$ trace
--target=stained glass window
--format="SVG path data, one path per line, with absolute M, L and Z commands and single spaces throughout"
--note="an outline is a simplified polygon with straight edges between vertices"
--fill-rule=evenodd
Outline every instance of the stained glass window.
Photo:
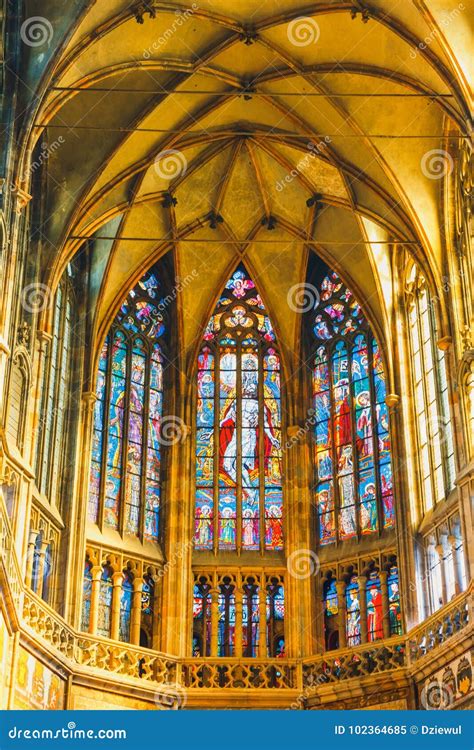
M 314 451 L 319 544 L 324 545 L 371 535 L 394 525 L 391 458 L 385 376 L 380 350 L 358 303 L 336 273 L 328 270 L 319 284 L 319 299 L 316 311 L 312 313 L 312 327 L 316 349 L 313 370 Z
M 259 621 L 259 588 L 257 584 L 250 579 L 243 585 L 242 628 L 243 634 L 242 642 L 243 650 L 244 657 L 256 657 L 258 652 L 258 648 L 260 632 Z
M 284 588 L 282 584 L 276 579 L 267 585 L 266 607 L 267 639 L 267 655 L 271 657 L 277 657 L 281 658 L 285 656 L 285 642 L 284 627 L 285 611 Z
M 350 581 L 346 587 L 346 628 L 347 646 L 358 646 L 361 642 L 360 611 L 359 589 L 357 576 L 352 576 Z
M 85 631 L 89 631 L 90 621 L 90 613 L 92 589 L 92 564 L 87 560 L 84 567 L 83 584 L 81 630 Z
M 367 629 L 367 638 L 369 642 L 383 638 L 383 606 L 380 580 L 377 573 L 371 573 L 366 585 Z
M 235 635 L 236 615 L 234 585 L 228 581 L 219 585 L 218 606 L 218 656 L 233 656 L 235 653 Z
M 146 273 L 129 293 L 116 318 L 103 345 L 99 360 L 94 411 L 88 517 L 90 521 L 148 541 L 158 541 L 161 486 L 161 459 L 160 428 L 163 406 L 163 337 L 165 333 L 164 311 L 166 307 L 155 271 L 151 270 Z
M 114 572 L 110 566 L 104 564 L 102 574 L 100 579 L 99 592 L 98 617 L 97 634 L 106 637 L 110 637 L 113 584 L 112 576 Z
M 131 614 L 133 598 L 133 578 L 129 572 L 124 572 L 122 586 L 120 601 L 119 639 L 129 643 L 130 637 Z
M 419 454 L 419 467 L 423 496 L 424 510 L 428 511 L 437 503 L 445 498 L 454 487 L 455 471 L 454 445 L 447 378 L 445 354 L 436 344 L 436 331 L 434 314 L 427 284 L 415 265 L 409 277 L 408 288 L 408 316 L 412 362 L 414 405 L 415 409 Z
M 210 585 L 204 581 L 196 583 L 194 587 L 193 610 L 193 656 L 210 656 L 211 629 L 211 602 Z
M 331 650 L 337 648 L 339 644 L 338 621 L 337 622 L 338 608 L 338 599 L 335 578 L 329 578 L 324 581 L 323 588 L 324 616 L 324 621 L 325 643 L 326 650 Z
M 195 546 L 198 550 L 278 550 L 283 549 L 281 455 L 281 418 L 280 361 L 275 345 L 275 335 L 259 294 L 244 267 L 240 266 L 228 281 L 207 327 L 198 360 L 197 392 Z
M 390 635 L 400 635 L 402 631 L 399 585 L 398 574 L 398 569 L 396 566 L 392 566 L 389 571 L 387 578 L 388 599 L 389 605 L 389 615 Z

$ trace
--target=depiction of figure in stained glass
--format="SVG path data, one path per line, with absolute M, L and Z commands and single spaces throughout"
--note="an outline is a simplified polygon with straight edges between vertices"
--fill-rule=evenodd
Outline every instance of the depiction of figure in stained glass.
M 277 351 L 268 343 L 274 341 L 274 333 L 261 299 L 244 268 L 240 267 L 229 280 L 204 333 L 205 342 L 198 359 L 197 437 L 196 444 L 196 501 L 194 542 L 197 549 L 212 549 L 215 534 L 217 546 L 221 549 L 236 549 L 238 543 L 244 549 L 257 551 L 263 543 L 267 549 L 281 549 L 283 545 L 282 530 L 280 363 Z
M 346 588 L 346 623 L 347 645 L 352 646 L 359 645 L 361 641 L 360 618 L 360 606 L 358 586 L 356 576 Z
M 400 604 L 400 596 L 398 578 L 398 570 L 395 566 L 390 569 L 387 580 L 389 611 L 390 635 L 398 635 L 402 633 L 401 613 Z
M 383 637 L 383 612 L 382 597 L 380 589 L 380 583 L 377 578 L 372 584 L 368 585 L 367 590 L 367 633 L 369 641 L 373 641 Z
M 162 418 L 163 398 L 163 371 L 162 336 L 165 331 L 164 317 L 160 303 L 160 284 L 154 271 L 148 271 L 129 293 L 113 323 L 100 357 L 96 391 L 99 399 L 95 406 L 90 486 L 89 520 L 97 523 L 99 519 L 98 507 L 103 506 L 103 523 L 124 534 L 142 537 L 153 543 L 158 541 L 161 473 L 159 426 Z
M 315 415 L 315 442 L 314 461 L 317 480 L 315 491 L 318 509 L 319 529 L 319 544 L 326 544 L 375 533 L 379 530 L 379 519 L 385 529 L 394 526 L 388 410 L 385 400 L 386 396 L 384 367 L 378 346 L 360 307 L 349 290 L 335 272 L 329 271 L 319 283 L 320 299 L 311 321 L 315 342 L 316 353 L 313 370 L 313 404 Z

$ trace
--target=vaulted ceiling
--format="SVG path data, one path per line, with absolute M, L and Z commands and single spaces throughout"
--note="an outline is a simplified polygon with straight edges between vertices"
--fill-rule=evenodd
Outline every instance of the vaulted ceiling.
M 277 328 L 291 351 L 298 337 L 299 316 L 284 303 L 291 288 L 305 280 L 307 253 L 315 250 L 349 280 L 380 331 L 386 331 L 390 305 L 389 283 L 391 241 L 399 241 L 430 263 L 434 274 L 441 274 L 443 246 L 443 179 L 438 179 L 440 170 L 449 175 L 450 157 L 466 128 L 469 63 L 469 14 L 462 2 L 448 11 L 442 0 L 397 0 L 305 2 L 289 0 L 198 0 L 194 3 L 105 0 L 65 4 L 57 0 L 28 1 L 26 15 L 46 18 L 51 27 L 46 45 L 24 46 L 29 90 L 36 94 L 23 129 L 29 155 L 40 138 L 48 149 L 45 221 L 41 235 L 56 279 L 69 259 L 84 246 L 84 238 L 96 237 L 93 268 L 96 291 L 95 329 L 102 333 L 114 306 L 138 275 L 160 253 L 172 248 L 179 277 L 198 274 L 180 290 L 183 344 L 191 351 L 225 278 L 242 257 L 260 288 Z

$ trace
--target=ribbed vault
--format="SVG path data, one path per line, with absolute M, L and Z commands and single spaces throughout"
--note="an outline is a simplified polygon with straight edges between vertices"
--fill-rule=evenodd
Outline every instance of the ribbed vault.
M 443 2 L 386 2 L 316 2 L 309 5 L 299 0 L 219 0 L 203 0 L 188 6 L 178 3 L 85 2 L 78 18 L 67 18 L 62 4 L 44 1 L 27 3 L 29 14 L 49 17 L 62 50 L 53 58 L 39 47 L 29 48 L 29 77 L 37 76 L 38 97 L 25 130 L 26 154 L 34 156 L 35 143 L 63 140 L 49 157 L 43 244 L 54 279 L 58 279 L 68 259 L 84 247 L 85 238 L 104 237 L 92 245 L 99 274 L 94 315 L 96 332 L 104 332 L 121 294 L 152 260 L 172 248 L 179 278 L 199 274 L 180 291 L 184 350 L 193 351 L 212 302 L 233 266 L 244 258 L 266 298 L 272 316 L 289 349 L 296 347 L 300 318 L 282 303 L 291 287 L 305 280 L 307 251 L 317 251 L 351 283 L 379 330 L 386 332 L 391 300 L 385 283 L 392 242 L 405 242 L 415 255 L 427 260 L 435 277 L 442 272 L 443 218 L 440 210 L 442 183 L 426 169 L 426 154 L 436 149 L 455 151 L 465 127 L 468 62 L 454 44 L 468 34 L 468 14 L 458 8 L 446 24 Z M 27 157 L 22 168 L 28 176 Z

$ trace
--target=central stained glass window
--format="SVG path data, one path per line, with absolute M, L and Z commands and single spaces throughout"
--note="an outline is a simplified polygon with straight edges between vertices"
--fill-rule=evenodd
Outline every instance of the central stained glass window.
M 280 361 L 275 345 L 275 334 L 259 293 L 244 267 L 240 266 L 228 281 L 207 327 L 198 360 L 197 393 L 196 462 L 195 548 L 199 550 L 247 550 L 252 551 L 279 550 L 283 548 L 282 510 Z

